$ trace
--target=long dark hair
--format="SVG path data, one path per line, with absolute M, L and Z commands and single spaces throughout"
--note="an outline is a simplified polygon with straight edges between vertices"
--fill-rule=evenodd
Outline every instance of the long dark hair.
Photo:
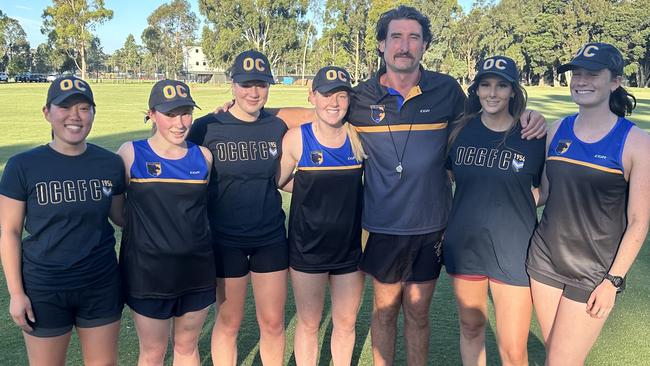
M 449 136 L 447 148 L 448 153 L 453 143 L 464 127 L 473 119 L 481 113 L 482 109 L 479 98 L 477 94 L 477 90 L 480 82 L 483 78 L 480 78 L 472 83 L 468 90 L 468 97 L 465 102 L 463 114 L 457 120 L 452 123 L 452 130 Z M 522 115 L 526 108 L 527 102 L 527 92 L 519 83 L 513 82 L 511 83 L 514 94 L 514 97 L 510 98 L 508 106 L 508 112 L 514 119 L 512 126 L 507 130 L 501 143 L 504 143 L 507 138 L 515 129 Z

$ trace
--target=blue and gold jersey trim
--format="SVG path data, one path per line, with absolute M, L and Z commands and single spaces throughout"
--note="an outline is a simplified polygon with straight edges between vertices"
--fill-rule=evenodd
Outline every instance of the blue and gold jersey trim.
M 355 130 L 360 133 L 382 133 L 386 132 L 413 131 L 431 131 L 445 129 L 447 128 L 448 124 L 447 122 L 435 122 L 437 123 L 417 124 L 403 124 L 375 126 L 354 126 Z
M 572 164 L 579 165 L 609 173 L 618 174 L 622 175 L 624 173 L 619 169 L 615 169 L 604 167 L 599 165 L 578 160 L 564 157 L 556 156 L 551 156 L 546 160 L 556 161 L 560 161 Z
M 131 178 L 129 181 L 133 183 L 169 183 L 192 184 L 208 184 L 208 179 L 200 180 L 189 180 L 185 179 L 165 178 Z
M 349 170 L 360 169 L 362 168 L 362 164 L 356 164 L 358 165 L 340 166 L 331 166 L 313 167 L 309 167 L 301 166 L 303 167 L 298 167 L 297 170 L 302 171 L 321 171 L 342 170 Z

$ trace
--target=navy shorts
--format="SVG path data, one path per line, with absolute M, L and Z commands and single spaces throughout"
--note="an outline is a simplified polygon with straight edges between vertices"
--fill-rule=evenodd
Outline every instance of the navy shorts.
M 358 265 L 354 264 L 340 268 L 332 269 L 314 269 L 296 268 L 292 266 L 292 269 L 299 272 L 310 274 L 318 274 L 327 273 L 330 275 L 342 275 L 351 273 L 359 271 Z
M 251 248 L 245 248 L 228 246 L 217 244 L 213 246 L 215 257 L 216 277 L 221 278 L 236 278 L 246 276 L 249 272 L 266 273 L 284 270 L 288 269 L 288 242 L 285 240 L 277 243 Z
M 34 330 L 28 334 L 38 337 L 56 337 L 70 332 L 74 325 L 79 328 L 90 328 L 102 326 L 118 321 L 121 317 L 124 304 L 119 274 L 116 270 L 116 273 L 90 287 L 70 290 L 40 290 L 25 288 L 25 292 L 30 299 L 36 322 L 27 321 Z
M 394 235 L 370 233 L 367 243 L 360 262 L 359 269 L 383 283 L 412 282 L 423 282 L 438 279 L 442 265 L 442 231 L 418 235 Z
M 201 310 L 206 308 L 216 301 L 216 294 L 215 289 L 209 289 L 185 294 L 171 299 L 141 299 L 126 295 L 126 302 L 131 309 L 138 314 L 151 318 L 164 320 L 174 317 L 180 317 L 187 313 Z

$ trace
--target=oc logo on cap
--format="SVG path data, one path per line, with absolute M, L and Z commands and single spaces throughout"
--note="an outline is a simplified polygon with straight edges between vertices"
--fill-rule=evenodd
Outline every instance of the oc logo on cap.
M 593 57 L 597 54 L 593 51 L 598 51 L 599 47 L 596 45 L 590 44 L 586 44 L 578 50 L 578 52 L 573 57 L 577 57 L 581 55 L 588 58 Z
M 346 72 L 344 72 L 340 70 L 331 69 L 326 72 L 326 79 L 330 81 L 339 80 L 344 82 L 348 82 L 348 79 L 345 73 Z
M 71 90 L 73 87 L 78 90 L 83 92 L 87 90 L 87 84 L 80 79 L 64 79 L 60 81 L 59 86 L 60 90 L 63 91 Z
M 250 57 L 248 57 L 243 60 L 242 66 L 245 71 L 250 71 L 254 68 L 258 71 L 262 72 L 266 70 L 266 65 L 263 59 L 259 58 L 254 59 Z
M 507 60 L 499 58 L 492 58 L 485 60 L 483 64 L 483 70 L 488 70 L 494 68 L 496 68 L 500 70 L 505 70 L 508 63 Z
M 182 98 L 186 98 L 188 96 L 185 87 L 181 85 L 167 85 L 163 88 L 162 93 L 163 91 L 163 96 L 167 99 L 172 99 L 178 96 Z

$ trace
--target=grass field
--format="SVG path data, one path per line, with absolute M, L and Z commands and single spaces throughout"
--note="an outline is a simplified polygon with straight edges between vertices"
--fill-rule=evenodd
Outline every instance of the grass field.
M 650 365 L 650 293 L 650 248 L 647 244 L 642 250 L 628 277 L 628 288 L 619 298 L 616 306 L 588 360 L 588 365 Z M 124 141 L 147 137 L 151 127 L 142 123 L 151 84 L 93 84 L 97 105 L 97 113 L 90 141 L 115 151 Z M 40 111 L 45 101 L 47 84 L 1 84 L 0 91 L 1 106 L 0 111 L 0 173 L 11 155 L 49 141 L 50 131 Z M 447 275 L 442 275 L 438 285 L 431 308 L 430 364 L 443 365 L 460 365 L 457 317 L 453 295 Z M 0 345 L 0 365 L 27 365 L 27 360 L 22 335 L 7 314 L 9 299 L 4 282 L 4 276 L 0 274 Z M 566 88 L 529 88 L 529 106 L 545 115 L 548 121 L 552 121 L 575 110 Z M 353 358 L 353 364 L 371 365 L 370 338 L 370 315 L 372 307 L 372 288 L 367 284 L 357 323 L 357 340 Z M 248 303 L 239 341 L 239 364 L 260 365 L 257 340 L 258 334 L 252 302 Z M 129 312 L 124 312 L 120 342 L 120 365 L 134 365 L 137 359 L 138 347 L 136 333 Z M 204 111 L 197 111 L 198 117 L 230 98 L 230 90 L 225 86 L 193 85 L 192 94 Z M 307 106 L 307 92 L 305 88 L 273 86 L 268 106 Z M 632 89 L 638 100 L 638 106 L 632 118 L 641 127 L 650 132 L 650 90 Z M 544 350 L 537 324 L 532 323 L 529 339 L 529 357 L 532 365 L 541 365 L 544 361 Z M 296 364 L 291 355 L 295 320 L 295 307 L 290 293 L 286 312 L 287 334 L 287 360 L 290 365 Z M 213 324 L 211 315 L 205 326 L 200 342 L 203 363 L 209 365 L 210 330 Z M 487 336 L 489 364 L 499 364 L 492 317 Z M 328 350 L 331 329 L 330 316 L 326 309 L 321 333 L 322 345 Z M 79 346 L 75 339 L 69 352 L 68 365 L 80 365 L 81 361 Z M 405 356 L 400 333 L 397 348 L 396 365 L 405 365 Z M 329 350 L 320 355 L 320 365 L 330 365 Z M 287 194 L 283 203 L 286 210 L 290 198 Z

